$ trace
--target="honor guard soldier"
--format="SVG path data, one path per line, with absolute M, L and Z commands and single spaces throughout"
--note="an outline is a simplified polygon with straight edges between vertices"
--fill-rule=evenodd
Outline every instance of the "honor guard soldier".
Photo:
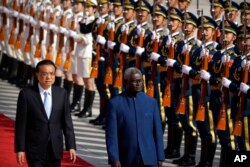
M 179 158 L 180 156 L 180 148 L 183 134 L 183 130 L 180 122 L 179 117 L 176 112 L 176 109 L 179 98 L 179 94 L 176 93 L 176 91 L 180 91 L 179 85 L 181 81 L 181 77 L 180 73 L 179 73 L 174 70 L 172 72 L 173 78 L 172 76 L 172 82 L 169 75 L 167 78 L 166 84 L 170 84 L 170 94 L 171 92 L 170 101 L 170 105 L 166 106 L 165 107 L 165 111 L 167 119 L 168 131 L 167 148 L 164 150 L 165 154 L 165 158 L 170 159 L 175 158 Z M 169 23 L 171 26 L 170 25 L 171 44 L 174 50 L 176 43 L 180 42 L 183 38 L 182 37 L 181 28 L 183 19 L 183 15 L 179 9 L 173 7 L 169 9 L 170 17 Z M 168 60 L 171 60 L 170 55 L 168 52 Z M 176 59 L 176 54 L 174 54 L 174 59 Z M 169 65 L 168 69 L 172 68 Z
M 78 42 L 78 44 L 76 47 L 75 55 L 77 58 L 77 76 L 82 78 L 83 81 L 85 86 L 85 94 L 83 108 L 80 113 L 76 114 L 79 117 L 91 117 L 92 115 L 92 107 L 95 95 L 95 87 L 94 78 L 90 77 L 92 64 L 93 41 L 93 36 L 92 31 L 94 27 L 93 27 L 95 23 L 95 14 L 97 6 L 98 5 L 96 0 L 88 0 L 84 3 L 86 3 L 85 7 L 85 15 L 84 13 L 83 20 L 78 24 L 80 24 L 80 28 L 81 38 Z
M 104 83 L 105 71 L 108 59 L 108 53 L 104 45 L 102 45 L 99 39 L 98 35 L 103 36 L 107 41 L 108 37 L 108 33 L 107 26 L 109 22 L 109 4 L 108 0 L 98 0 L 98 5 L 99 19 L 97 19 L 97 25 L 93 26 L 95 27 L 94 32 L 94 39 L 96 36 L 96 52 L 98 52 L 92 63 L 92 66 L 91 77 L 95 77 L 93 75 L 93 70 L 95 70 L 97 74 L 96 78 L 95 79 L 97 89 L 100 95 L 100 113 L 96 119 L 90 120 L 90 122 L 95 124 L 96 125 L 104 125 L 105 118 L 108 101 L 110 97 L 110 92 L 107 85 Z M 101 28 L 102 32 L 99 31 Z M 100 33 L 102 34 L 97 34 Z
M 185 133 L 185 152 L 183 156 L 179 159 L 173 161 L 173 163 L 183 166 L 195 165 L 195 158 L 198 134 L 195 126 L 195 122 L 193 118 L 193 111 L 196 109 L 197 101 L 193 95 L 198 92 L 196 86 L 192 83 L 192 91 L 193 99 L 191 96 L 191 88 L 188 83 L 189 81 L 188 75 L 185 72 L 179 80 L 179 84 L 175 86 L 179 86 L 179 91 L 177 88 L 175 93 L 179 96 L 179 100 L 176 111 L 179 116 L 183 129 Z M 197 19 L 195 15 L 189 12 L 185 12 L 183 18 L 184 16 L 183 27 L 183 31 L 185 39 L 177 43 L 175 47 L 176 60 L 168 59 L 168 65 L 174 68 L 178 72 L 182 75 L 181 72 L 184 72 L 183 65 L 189 65 L 190 59 L 190 55 L 199 47 L 201 42 L 195 38 L 195 32 L 197 25 Z
M 223 5 L 225 13 L 225 16 L 226 20 L 230 20 L 231 21 L 238 26 L 239 26 L 239 22 L 238 24 L 237 20 L 239 13 L 238 14 L 240 6 L 235 2 L 231 0 L 227 0 L 225 1 L 224 1 Z
M 196 93 L 191 95 L 195 98 L 194 103 L 196 103 L 196 107 L 194 109 L 196 124 L 200 135 L 201 141 L 201 150 L 200 161 L 197 167 L 209 166 L 213 166 L 213 159 L 215 154 L 217 141 L 215 131 L 216 123 L 212 120 L 216 119 L 217 114 L 208 109 L 208 107 L 209 89 L 208 84 L 206 80 L 200 82 L 200 70 L 208 70 L 208 63 L 217 50 L 218 44 L 217 42 L 213 41 L 213 37 L 216 32 L 217 25 L 216 21 L 212 18 L 208 16 L 201 16 L 198 20 L 198 26 L 201 33 L 202 46 L 195 50 L 191 55 L 191 63 L 190 67 L 183 65 L 185 73 L 189 74 L 193 85 L 196 87 Z M 216 96 L 212 90 L 211 96 Z M 214 106 L 210 102 L 210 108 Z
M 178 0 L 178 6 L 179 10 L 183 13 L 186 11 L 188 11 L 188 9 L 191 3 L 191 0 Z
M 57 65 L 60 67 L 57 67 L 61 70 L 58 70 L 58 76 L 62 75 L 62 70 L 65 75 L 65 77 L 63 81 L 63 89 L 64 87 L 67 91 L 69 97 L 73 84 L 72 79 L 71 81 L 67 80 L 68 76 L 66 71 L 64 71 L 64 66 L 66 59 L 66 51 L 67 53 L 66 42 L 68 41 L 67 32 L 70 28 L 71 22 L 73 15 L 73 9 L 72 11 L 73 4 L 73 0 L 64 0 L 62 5 L 63 7 L 63 13 L 61 13 L 60 22 L 58 30 L 59 36 L 59 41 L 57 53 Z M 61 60 L 61 56 L 62 54 L 62 58 Z
M 244 73 L 246 72 L 246 74 L 248 69 L 248 76 L 244 79 L 242 79 L 240 86 L 240 92 L 246 94 L 246 98 L 247 98 L 245 102 L 245 106 L 243 109 L 242 114 L 241 112 L 239 116 L 241 119 L 242 127 L 244 127 L 240 130 L 242 130 L 241 135 L 244 137 L 245 141 L 245 149 L 246 151 L 250 151 L 250 144 L 249 137 L 250 121 L 250 86 L 249 88 L 250 82 L 249 70 L 250 66 L 250 28 L 248 27 L 247 26 L 245 32 L 240 31 L 242 32 L 238 35 L 243 39 L 245 45 L 242 45 L 245 47 L 240 49 L 244 49 L 245 52 L 243 53 L 242 60 L 244 61 L 243 65 Z M 240 106 L 242 105 L 242 101 L 240 101 Z M 242 96 L 242 94 L 239 95 Z M 249 80 L 244 80 L 247 79 Z M 244 106 L 244 101 L 243 104 Z
M 114 54 L 117 54 L 118 64 L 119 65 L 116 76 L 114 76 L 114 81 L 113 86 L 119 90 L 117 91 L 121 92 L 123 89 L 122 85 L 123 81 L 123 74 L 126 64 L 126 54 L 122 52 L 120 52 L 120 47 L 122 42 L 124 45 L 124 41 L 122 41 L 126 38 L 127 39 L 132 30 L 136 27 L 134 19 L 135 15 L 135 3 L 132 1 L 130 1 L 126 0 L 128 1 L 123 1 L 122 6 L 123 4 L 123 11 L 124 22 L 121 26 L 117 27 L 117 29 L 115 35 L 115 41 L 111 41 L 109 40 L 107 44 L 108 48 L 108 49 L 113 50 Z M 129 40 L 126 40 L 126 46 L 128 41 Z
M 244 16 L 246 19 L 246 24 L 249 28 L 250 26 L 250 3 L 248 2 L 243 2 L 240 4 L 240 8 L 241 16 L 240 14 L 241 20 L 241 24 L 244 24 Z
M 238 101 L 238 96 L 235 94 L 230 95 L 228 89 L 231 82 L 226 78 L 229 78 L 229 69 L 230 71 L 230 75 L 234 75 L 232 72 L 236 67 L 232 65 L 234 61 L 238 62 L 240 59 L 239 55 L 239 50 L 234 44 L 235 39 L 236 41 L 237 35 L 237 31 L 238 27 L 232 21 L 226 20 L 221 22 L 220 28 L 221 32 L 222 49 L 216 52 L 213 57 L 209 65 L 209 72 L 202 70 L 201 73 L 201 78 L 206 80 L 210 82 L 211 92 L 214 91 L 214 95 L 211 93 L 210 102 L 211 109 L 214 114 L 217 113 L 215 122 L 217 122 L 217 132 L 221 146 L 221 155 L 220 166 L 224 166 L 226 161 L 227 154 L 232 150 L 236 150 L 236 145 L 234 137 L 233 138 L 231 134 L 232 130 L 233 115 L 235 118 L 235 112 L 236 114 L 235 108 Z M 231 109 L 229 108 L 230 104 L 228 100 L 230 98 L 231 104 Z M 220 90 L 220 85 L 223 85 L 222 92 Z M 234 77 L 238 77 L 239 73 L 237 72 Z
M 224 12 L 223 5 L 223 0 L 210 0 L 210 10 L 212 18 L 213 18 L 219 26 L 220 23 L 222 18 L 223 10 Z
M 69 62 L 71 62 L 71 66 L 67 68 L 69 71 L 67 75 L 66 75 L 68 80 L 73 80 L 73 94 L 72 101 L 70 106 L 71 108 L 71 112 L 79 112 L 81 109 L 81 100 L 83 92 L 84 86 L 83 80 L 82 77 L 78 76 L 78 69 L 77 62 L 78 56 L 83 47 L 82 46 L 81 37 L 82 35 L 80 31 L 80 24 L 79 24 L 83 19 L 84 21 L 84 13 L 86 13 L 84 7 L 84 0 L 75 0 L 73 8 L 74 8 L 74 15 L 71 21 L 71 25 L 70 28 L 68 35 L 69 37 L 67 57 L 66 59 L 70 59 Z M 72 79 L 70 78 L 71 76 L 69 75 L 72 75 Z M 78 47 L 77 49 L 75 48 Z

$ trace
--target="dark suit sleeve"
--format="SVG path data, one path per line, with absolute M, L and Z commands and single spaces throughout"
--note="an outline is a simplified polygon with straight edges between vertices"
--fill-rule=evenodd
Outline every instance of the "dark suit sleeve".
M 108 108 L 107 116 L 106 127 L 106 143 L 108 155 L 109 161 L 109 163 L 113 164 L 112 163 L 119 160 L 119 153 L 118 142 L 118 138 L 117 117 L 115 107 L 113 103 L 111 102 L 110 101 Z
M 20 91 L 18 98 L 16 114 L 15 132 L 15 152 L 25 151 L 25 139 L 26 133 L 27 115 L 27 101 L 25 96 L 24 91 Z
M 65 138 L 65 142 L 66 150 L 72 149 L 76 149 L 75 138 L 74 130 L 71 116 L 70 111 L 69 101 L 66 91 L 64 93 L 64 115 L 63 126 L 63 130 Z
M 154 98 L 154 132 L 155 144 L 157 156 L 157 160 L 160 161 L 164 161 L 165 158 L 164 153 L 163 135 L 162 128 L 159 111 L 158 105 L 156 100 Z

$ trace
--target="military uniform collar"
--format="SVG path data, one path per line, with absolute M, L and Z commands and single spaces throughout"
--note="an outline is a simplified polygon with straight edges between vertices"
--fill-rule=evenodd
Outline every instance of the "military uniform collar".
M 58 5 L 54 7 L 54 10 L 61 10 L 61 6 L 59 5 Z
M 222 48 L 221 53 L 224 53 L 226 51 L 224 50 L 229 50 L 235 47 L 234 43 L 233 45 L 225 49 L 223 49 Z
M 250 53 L 249 53 L 246 55 L 241 56 L 241 58 L 242 60 L 246 58 L 247 56 L 247 60 L 250 60 Z
M 148 23 L 147 22 L 143 22 L 143 23 L 137 25 L 141 25 L 141 27 L 146 26 L 147 26 Z
M 100 17 L 104 19 L 109 16 L 108 15 L 108 14 L 105 14 Z
M 64 15 L 67 14 L 68 14 L 72 13 L 72 9 L 70 8 L 64 11 Z
M 189 38 L 184 40 L 186 44 L 187 43 L 191 41 L 191 40 L 195 40 L 195 36 L 191 36 L 193 37 L 189 37 Z
M 174 32 L 176 33 L 172 33 L 172 37 L 176 36 L 180 34 L 179 32 Z
M 119 17 L 114 19 L 115 24 L 116 23 L 121 20 L 123 20 L 123 17 L 121 16 Z
M 130 21 L 125 23 L 125 25 L 128 25 L 126 26 L 133 24 L 134 24 L 134 20 L 132 20 Z
M 162 26 L 161 28 L 159 28 L 155 30 L 156 32 L 156 33 L 164 31 L 163 30 Z

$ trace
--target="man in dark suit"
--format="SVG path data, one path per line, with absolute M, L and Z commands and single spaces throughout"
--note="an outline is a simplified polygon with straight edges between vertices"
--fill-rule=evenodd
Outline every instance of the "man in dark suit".
M 142 74 L 139 69 L 132 67 L 125 70 L 124 79 L 126 90 L 122 93 L 110 100 L 107 116 L 106 135 L 106 141 L 109 163 L 114 167 L 140 167 L 144 166 L 151 167 L 162 166 L 162 162 L 165 158 L 164 157 L 163 134 L 157 101 L 149 96 L 142 92 L 143 84 Z
M 25 155 L 26 153 L 26 159 L 30 167 L 59 167 L 61 161 L 63 150 L 63 133 L 64 135 L 66 148 L 69 152 L 71 161 L 74 163 L 76 159 L 76 148 L 74 131 L 71 117 L 68 97 L 66 91 L 60 87 L 52 86 L 55 80 L 55 72 L 56 68 L 53 62 L 48 60 L 43 60 L 36 65 L 36 75 L 39 83 L 33 87 L 24 89 L 20 91 L 18 99 L 16 116 L 15 135 L 15 151 L 17 155 L 17 160 L 18 164 L 23 165 Z

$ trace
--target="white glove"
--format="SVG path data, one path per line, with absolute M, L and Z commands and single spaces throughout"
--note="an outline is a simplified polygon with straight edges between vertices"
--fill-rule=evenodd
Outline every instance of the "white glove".
M 209 55 L 209 51 L 205 48 L 202 48 L 200 54 L 201 59 L 202 57 L 207 56 Z
M 121 43 L 120 47 L 120 51 L 125 52 L 123 53 L 128 53 L 129 52 L 129 48 L 130 48 L 128 45 Z
M 114 22 L 110 22 L 107 27 L 107 28 L 109 31 L 112 27 L 112 30 L 115 30 L 115 26 Z
M 5 7 L 3 7 L 3 11 L 5 14 L 9 14 L 9 9 Z
M 145 50 L 146 49 L 138 46 L 136 48 L 136 55 L 142 56 L 141 55 Z
M 54 33 L 58 33 L 58 26 L 57 26 L 54 24 L 49 24 L 49 29 L 53 31 Z
M 160 36 L 160 34 L 155 32 L 156 31 L 153 31 L 151 36 L 151 40 L 155 40 L 155 39 L 159 40 Z
M 25 23 L 29 24 L 27 23 L 29 23 L 31 18 L 30 17 L 32 16 L 26 15 L 25 15 L 24 19 L 23 19 Z
M 183 74 L 189 75 L 189 73 L 192 68 L 190 66 L 184 65 L 182 67 L 182 73 L 185 73 Z
M 105 61 L 105 59 L 102 55 L 99 60 L 101 61 Z
M 155 52 L 152 52 L 150 55 L 150 59 L 155 61 L 159 61 L 158 60 L 160 56 L 161 55 Z
M 96 22 L 98 26 L 99 25 L 102 24 L 106 21 L 101 17 L 99 17 Z
M 20 12 L 14 11 L 13 14 L 14 17 L 18 17 L 19 13 Z
M 176 60 L 169 58 L 167 60 L 167 66 L 172 67 L 173 67 L 173 66 L 176 61 Z
M 96 42 L 102 45 L 104 45 L 106 42 L 106 40 L 103 36 L 99 35 L 98 35 L 96 39 Z
M 166 46 L 169 46 L 172 42 L 172 36 L 170 35 L 168 35 L 168 40 L 166 42 Z
M 108 48 L 112 50 L 115 48 L 113 47 L 117 44 L 115 42 L 108 40 Z
M 186 51 L 190 51 L 191 50 L 191 46 L 187 44 L 185 44 L 182 49 L 182 53 L 183 55 Z
M 230 60 L 230 56 L 223 55 L 221 58 L 222 63 L 229 62 Z
M 63 34 L 67 34 L 67 29 L 64 27 L 59 27 L 59 32 Z
M 241 81 L 240 87 L 240 91 L 246 94 L 247 94 L 248 91 L 250 87 L 248 87 L 250 86 L 246 84 L 242 82 Z
M 122 24 L 121 31 L 122 32 L 123 32 L 128 29 L 128 25 L 124 24 L 123 26 Z
M 200 77 L 205 80 L 208 81 L 209 81 L 209 80 L 211 76 L 212 75 L 208 72 L 204 70 L 201 70 L 200 73 Z
M 137 27 L 137 33 L 139 36 L 142 32 L 144 36 L 145 32 L 145 29 L 141 27 L 141 25 L 140 23 Z
M 68 34 L 69 34 L 70 37 L 74 38 L 77 34 L 75 31 L 69 30 Z
M 45 29 L 47 29 L 49 25 L 45 22 L 43 21 L 39 21 L 38 24 L 39 22 L 39 26 Z
M 244 68 L 246 67 L 244 66 L 248 66 L 249 68 L 250 64 L 250 61 L 247 61 L 245 58 L 241 63 L 241 67 Z
M 30 24 L 34 27 L 36 26 L 38 22 L 32 17 L 30 20 Z
M 25 20 L 26 16 L 25 14 L 21 13 L 20 12 L 18 18 L 23 19 L 21 20 Z
M 222 85 L 227 88 L 229 88 L 229 86 L 231 82 L 230 80 L 224 77 L 222 77 Z

